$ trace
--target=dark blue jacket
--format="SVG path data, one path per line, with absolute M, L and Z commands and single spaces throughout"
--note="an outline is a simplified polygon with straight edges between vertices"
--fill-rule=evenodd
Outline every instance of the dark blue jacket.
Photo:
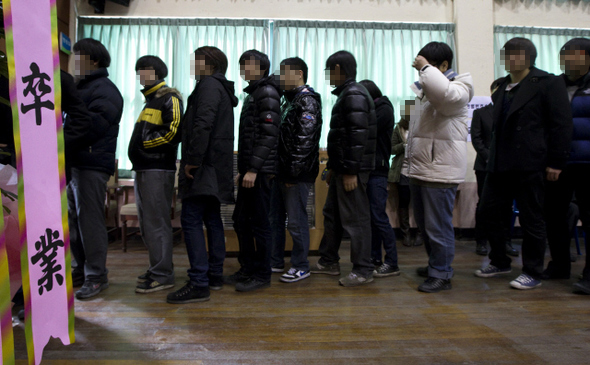
M 571 102 L 573 121 L 573 130 L 570 154 L 568 160 L 568 164 L 590 164 L 590 72 L 584 78 L 579 88 L 577 89 Z
M 123 109 L 123 99 L 117 87 L 109 80 L 106 68 L 101 68 L 79 81 L 77 86 L 78 96 L 86 105 L 91 116 L 92 122 L 83 144 L 79 146 L 77 151 L 71 151 L 71 166 L 80 169 L 101 171 L 113 175 L 115 171 L 115 155 L 120 122 Z

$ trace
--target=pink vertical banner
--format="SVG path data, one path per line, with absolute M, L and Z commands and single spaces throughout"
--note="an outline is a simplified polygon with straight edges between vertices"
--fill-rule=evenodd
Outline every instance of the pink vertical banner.
M 40 364 L 45 345 L 51 337 L 60 338 L 65 345 L 73 343 L 73 302 L 70 271 L 69 238 L 67 228 L 67 215 L 65 207 L 65 184 L 63 160 L 63 145 L 59 59 L 57 40 L 57 21 L 55 0 L 3 0 L 10 80 L 10 96 L 13 114 L 19 183 L 18 191 L 23 289 L 25 300 L 25 327 L 29 364 Z

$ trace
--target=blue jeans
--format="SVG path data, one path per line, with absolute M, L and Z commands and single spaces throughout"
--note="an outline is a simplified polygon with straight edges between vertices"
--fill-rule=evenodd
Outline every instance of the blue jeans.
M 387 177 L 383 176 L 370 176 L 367 186 L 367 193 L 370 205 L 372 240 L 372 251 L 371 258 L 380 262 L 382 258 L 382 246 L 385 251 L 385 263 L 394 267 L 398 267 L 398 261 L 395 234 L 388 217 L 386 213 L 386 204 L 388 196 L 387 185 Z
M 447 188 L 433 188 L 420 186 L 411 183 L 410 188 L 414 211 L 414 216 L 423 238 L 426 250 L 429 257 L 429 264 L 428 273 L 429 277 L 444 279 L 451 279 L 453 275 L 453 270 L 451 265 L 454 258 L 455 250 L 454 228 L 452 224 L 453 210 L 457 187 Z
M 217 198 L 210 196 L 203 196 L 182 199 L 182 205 L 181 222 L 184 233 L 186 246 L 190 265 L 188 272 L 189 279 L 193 285 L 200 287 L 207 287 L 209 283 L 209 277 L 215 276 L 220 277 L 223 273 L 223 265 L 225 257 L 225 240 L 223 224 L 220 211 L 220 203 Z M 208 253 L 204 234 L 203 224 L 205 224 L 207 231 Z
M 300 182 L 288 188 L 284 182 L 275 180 L 271 192 L 271 205 L 269 218 L 271 223 L 272 232 L 272 246 L 271 267 L 284 267 L 285 236 L 285 219 L 288 218 L 287 223 L 287 228 L 293 240 L 293 247 L 291 255 L 291 267 L 303 271 L 309 271 L 309 265 L 308 256 L 310 241 L 307 207 L 307 200 L 312 183 L 304 182 Z

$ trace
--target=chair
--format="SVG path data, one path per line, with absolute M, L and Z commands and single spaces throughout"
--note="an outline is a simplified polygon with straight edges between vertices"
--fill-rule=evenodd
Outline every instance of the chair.
M 121 207 L 119 215 L 122 223 L 122 248 L 123 252 L 127 252 L 127 221 L 138 221 L 138 211 L 136 203 L 130 203 L 129 200 L 130 191 L 133 190 L 134 186 L 123 186 L 124 202 L 123 206 Z M 171 220 L 175 219 L 182 210 L 182 203 L 178 201 L 177 197 L 178 187 L 178 173 L 175 173 L 175 179 L 173 196 L 171 210 Z M 177 172 L 179 167 L 180 162 L 177 159 Z

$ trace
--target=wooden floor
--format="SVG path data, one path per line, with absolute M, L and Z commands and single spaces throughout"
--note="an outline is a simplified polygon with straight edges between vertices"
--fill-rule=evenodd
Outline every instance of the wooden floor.
M 483 264 L 482 258 L 473 253 L 474 242 L 457 242 L 453 290 L 436 294 L 422 294 L 415 290 L 422 280 L 414 273 L 417 267 L 425 265 L 426 259 L 423 247 L 398 247 L 402 276 L 378 279 L 364 287 L 344 288 L 337 285 L 337 277 L 316 275 L 299 283 L 287 284 L 278 282 L 279 275 L 274 274 L 271 288 L 255 293 L 238 293 L 228 286 L 212 294 L 209 302 L 184 305 L 165 304 L 166 291 L 144 295 L 134 293 L 135 277 L 146 270 L 147 254 L 140 241 L 131 241 L 129 253 L 121 253 L 119 244 L 113 244 L 108 257 L 110 287 L 93 301 L 76 301 L 76 343 L 65 347 L 59 340 L 52 339 L 45 349 L 43 364 L 370 364 L 590 364 L 590 297 L 572 294 L 571 289 L 575 279 L 544 283 L 541 288 L 526 292 L 510 289 L 507 282 L 518 275 L 518 269 L 505 278 L 481 279 L 473 276 L 473 271 Z M 184 284 L 188 263 L 183 244 L 175 247 L 176 290 Z M 14 328 L 18 362 L 23 365 L 26 356 L 22 323 Z M 341 254 L 343 273 L 350 271 L 349 250 L 344 243 Z M 230 273 L 238 269 L 237 258 L 227 258 L 225 272 Z M 576 277 L 583 269 L 583 257 L 572 266 Z M 318 257 L 309 257 L 313 265 Z M 520 268 L 520 259 L 513 266 Z

